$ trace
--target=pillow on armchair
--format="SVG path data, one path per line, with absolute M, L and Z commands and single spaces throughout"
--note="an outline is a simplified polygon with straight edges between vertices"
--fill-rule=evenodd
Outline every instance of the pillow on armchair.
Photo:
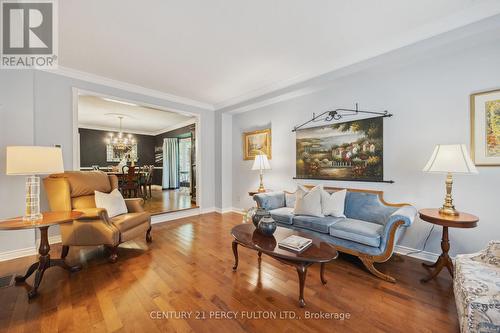
M 294 210 L 294 215 L 304 215 L 320 217 L 324 217 L 324 214 L 322 212 L 321 199 L 322 185 L 318 185 L 311 189 L 310 191 L 306 191 L 303 187 L 299 186 L 296 192 L 296 198 Z
M 124 199 L 122 195 L 118 189 L 114 189 L 111 193 L 106 193 L 95 191 L 95 199 L 96 207 L 106 209 L 109 218 L 128 213 L 128 210 Z

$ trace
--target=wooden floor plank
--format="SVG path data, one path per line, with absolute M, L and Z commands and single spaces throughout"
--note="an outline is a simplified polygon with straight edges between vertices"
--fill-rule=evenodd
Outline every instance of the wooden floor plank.
M 394 284 L 377 279 L 366 271 L 357 258 L 345 255 L 326 265 L 327 286 L 322 285 L 319 278 L 319 267 L 313 265 L 308 270 L 305 293 L 307 305 L 303 310 L 298 307 L 298 283 L 296 270 L 264 255 L 259 266 L 256 252 L 244 248 L 240 249 L 240 262 L 237 272 L 232 271 L 233 259 L 230 230 L 242 220 L 241 215 L 231 213 L 223 215 L 212 213 L 153 225 L 153 243 L 147 245 L 142 238 L 123 244 L 118 250 L 119 258 L 117 264 L 108 264 L 103 248 L 72 248 L 68 259 L 71 263 L 82 262 L 82 271 L 72 274 L 56 268 L 47 271 L 41 286 L 39 297 L 29 302 L 26 295 L 27 286 L 21 285 L 0 289 L 0 332 L 263 332 L 458 332 L 458 325 L 451 280 L 445 273 L 427 284 L 418 282 L 427 273 L 416 259 L 396 256 L 387 262 L 378 266 L 380 270 L 395 276 L 398 282 Z M 0 263 L 0 274 L 21 273 L 36 257 L 18 259 Z M 318 315 L 322 313 L 350 314 L 350 318 L 344 320 L 306 319 L 307 313 Z M 51 256 L 59 255 L 60 245 L 53 245 Z M 236 313 L 235 318 L 221 319 L 231 313 Z M 262 318 L 272 314 L 279 317 L 275 319 Z M 295 318 L 279 318 L 286 314 Z

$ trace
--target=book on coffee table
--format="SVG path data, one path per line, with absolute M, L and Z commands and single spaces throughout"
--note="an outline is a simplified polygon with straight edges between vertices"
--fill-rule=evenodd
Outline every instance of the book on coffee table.
M 308 248 L 312 243 L 312 240 L 310 239 L 295 235 L 292 235 L 278 242 L 279 247 L 296 252 L 302 252 Z

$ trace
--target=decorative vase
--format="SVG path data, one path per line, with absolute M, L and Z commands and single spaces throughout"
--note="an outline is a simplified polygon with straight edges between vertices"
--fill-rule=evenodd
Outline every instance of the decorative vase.
M 258 230 L 263 234 L 267 236 L 272 236 L 275 231 L 277 227 L 275 220 L 269 215 L 262 218 L 261 219 L 258 225 Z
M 259 221 L 263 218 L 263 217 L 268 215 L 268 212 L 263 208 L 257 208 L 256 212 L 255 213 L 252 218 L 252 222 L 257 229 Z

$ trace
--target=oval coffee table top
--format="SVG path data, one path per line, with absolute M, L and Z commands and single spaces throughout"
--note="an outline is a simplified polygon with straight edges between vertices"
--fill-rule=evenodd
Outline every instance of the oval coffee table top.
M 311 235 L 294 230 L 278 226 L 273 236 L 266 236 L 262 234 L 250 223 L 234 226 L 231 232 L 236 241 L 242 245 L 253 249 L 277 258 L 294 261 L 300 261 L 318 263 L 328 262 L 338 257 L 338 253 L 334 247 L 318 238 Z M 278 242 L 292 235 L 295 235 L 311 239 L 313 243 L 304 252 L 298 253 L 278 247 Z

